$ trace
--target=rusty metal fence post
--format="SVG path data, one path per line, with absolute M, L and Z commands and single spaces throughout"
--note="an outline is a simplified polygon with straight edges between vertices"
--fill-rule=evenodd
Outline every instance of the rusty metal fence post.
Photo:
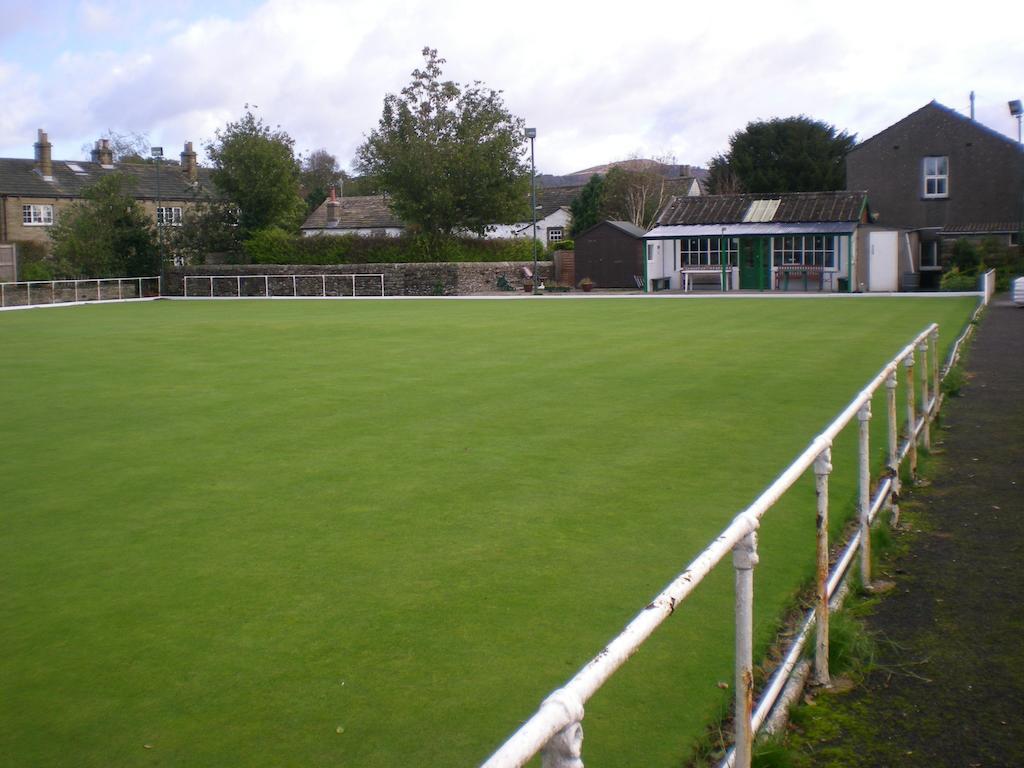
M 871 582 L 871 553 L 870 530 L 871 497 L 870 484 L 870 435 L 871 403 L 869 399 L 858 411 L 859 430 L 859 519 L 861 534 L 860 561 L 862 581 L 864 587 L 868 587 Z
M 898 385 L 897 374 L 898 367 L 893 367 L 885 383 L 886 389 L 888 432 L 888 448 L 887 467 L 890 478 L 891 488 L 887 503 L 890 513 L 891 525 L 897 525 L 899 518 L 899 494 L 901 489 L 900 480 L 898 450 L 897 390 Z
M 758 561 L 756 531 L 751 531 L 733 548 L 733 561 L 735 572 L 735 743 L 735 764 L 737 768 L 750 768 L 752 757 L 753 731 L 752 726 L 753 704 L 753 569 Z
M 905 358 L 904 363 L 907 371 L 906 384 L 906 400 L 908 447 L 908 469 L 911 480 L 916 479 L 917 471 L 917 424 L 915 394 L 916 383 L 914 374 L 915 360 L 913 352 Z
M 931 447 L 930 432 L 931 411 L 929 393 L 929 380 L 931 372 L 928 362 L 928 343 L 923 339 L 918 348 L 921 354 L 920 372 L 922 399 L 920 407 L 921 415 L 921 429 L 922 445 L 925 451 L 930 451 Z
M 832 470 L 831 457 L 831 448 L 825 448 L 814 462 L 817 506 L 816 523 L 817 539 L 816 590 L 815 615 L 816 629 L 816 644 L 814 661 L 815 681 L 820 685 L 828 685 L 830 681 L 829 662 L 829 601 L 828 588 L 829 554 L 828 519 L 829 495 L 829 476 Z

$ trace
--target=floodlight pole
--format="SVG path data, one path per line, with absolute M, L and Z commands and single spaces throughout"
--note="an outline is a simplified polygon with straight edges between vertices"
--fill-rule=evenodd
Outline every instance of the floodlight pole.
M 160 170 L 163 153 L 162 147 L 151 147 L 151 154 L 156 163 L 156 219 L 158 235 L 158 253 L 162 272 L 164 262 L 162 232 L 161 202 L 160 183 Z
M 538 273 L 538 264 L 536 218 L 536 182 L 534 148 L 534 143 L 537 133 L 536 128 L 526 128 L 526 136 L 530 139 L 531 155 L 531 224 L 533 243 L 533 293 L 537 295 L 539 278 Z

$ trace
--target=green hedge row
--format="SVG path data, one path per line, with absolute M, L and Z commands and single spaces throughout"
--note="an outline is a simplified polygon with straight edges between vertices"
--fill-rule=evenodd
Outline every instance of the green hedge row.
M 318 235 L 310 237 L 295 236 L 276 227 L 257 231 L 244 245 L 245 255 L 252 264 L 296 264 L 319 265 L 380 263 L 471 262 L 529 261 L 534 258 L 532 241 L 525 239 L 495 239 L 459 238 L 434 239 L 413 235 L 404 235 L 397 237 L 349 235 Z M 543 257 L 546 250 L 538 245 L 538 254 Z

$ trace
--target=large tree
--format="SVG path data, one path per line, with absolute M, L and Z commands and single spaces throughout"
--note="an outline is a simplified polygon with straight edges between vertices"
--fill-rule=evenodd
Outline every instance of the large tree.
M 604 218 L 628 221 L 645 230 L 650 228 L 659 213 L 671 196 L 667 180 L 661 171 L 663 163 L 656 161 L 652 163 L 629 162 L 613 166 L 604 178 Z
M 600 222 L 604 216 L 604 199 L 605 195 L 604 180 L 601 176 L 595 173 L 580 190 L 570 203 L 570 211 L 572 215 L 571 235 L 575 237 Z
M 448 236 L 462 230 L 483 235 L 490 224 L 520 222 L 528 215 L 529 170 L 524 158 L 524 123 L 505 108 L 500 92 L 486 87 L 480 81 L 464 85 L 441 79 L 444 61 L 433 48 L 423 48 L 425 68 L 413 70 L 411 83 L 398 94 L 387 94 L 379 124 L 357 151 L 356 168 L 362 173 L 374 177 L 389 197 L 395 214 L 413 228 L 429 236 Z
M 336 157 L 325 149 L 317 149 L 301 159 L 300 183 L 301 187 L 301 192 L 306 202 L 308 211 L 314 210 L 326 199 L 332 187 L 336 188 L 341 187 L 346 175 L 340 168 Z
M 750 122 L 745 129 L 732 135 L 727 152 L 711 160 L 711 186 L 713 192 L 743 191 L 753 193 L 791 192 L 839 190 L 845 188 L 845 156 L 855 143 L 855 136 L 839 131 L 833 125 L 805 116 Z
M 148 215 L 132 194 L 133 179 L 121 173 L 111 173 L 83 191 L 81 200 L 61 211 L 50 233 L 53 245 L 51 257 L 54 276 L 90 278 L 132 276 L 151 276 L 159 273 L 160 267 L 158 246 L 153 225 Z
M 294 140 L 279 127 L 273 129 L 254 115 L 247 105 L 245 114 L 237 122 L 229 122 L 223 130 L 217 129 L 215 140 L 206 145 L 206 150 L 213 164 L 211 180 L 223 198 L 234 203 L 238 209 L 238 222 L 243 238 L 264 227 L 277 226 L 287 230 L 296 230 L 305 216 L 306 205 L 299 193 L 299 165 L 294 155 Z

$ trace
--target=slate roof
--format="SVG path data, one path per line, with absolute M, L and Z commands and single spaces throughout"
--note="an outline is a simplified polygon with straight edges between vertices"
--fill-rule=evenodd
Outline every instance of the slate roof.
M 391 210 L 386 199 L 379 195 L 367 196 L 341 197 L 336 199 L 339 205 L 337 222 L 328 223 L 327 210 L 329 199 L 325 201 L 307 217 L 300 229 L 361 229 L 404 228 L 404 224 Z
M 606 223 L 633 237 L 641 238 L 646 234 L 646 230 L 640 227 L 635 225 L 631 222 L 612 220 L 607 220 Z
M 853 147 L 848 154 L 854 153 L 868 145 L 885 140 L 894 129 L 899 130 L 904 123 L 911 123 L 921 118 L 927 119 L 934 115 L 945 117 L 950 119 L 1006 144 L 1019 151 L 1024 152 L 1024 147 L 1016 141 L 1000 132 L 993 129 L 934 100 L 933 100 L 927 104 Z
M 74 160 L 68 161 L 54 160 L 52 164 L 53 181 L 46 181 L 36 170 L 36 161 L 32 159 L 14 158 L 0 158 L 0 195 L 14 195 L 28 197 L 80 198 L 85 188 L 94 184 L 106 175 L 119 172 L 123 173 L 136 180 L 132 192 L 137 199 L 157 198 L 157 164 L 137 163 L 123 163 L 107 168 L 95 162 Z M 179 164 L 172 162 L 162 162 L 159 173 L 160 198 L 170 200 L 192 200 L 204 189 L 211 189 L 210 169 L 198 167 L 198 188 L 194 187 L 184 175 Z M 68 163 L 80 167 L 83 173 L 77 173 Z
M 779 206 L 771 218 L 771 223 L 854 222 L 860 221 L 867 204 L 865 191 L 837 191 L 833 192 L 719 195 L 684 197 L 673 197 L 658 216 L 655 226 L 743 223 L 746 212 L 754 202 L 765 200 L 780 200 Z
M 564 186 L 560 187 L 537 187 L 536 191 L 537 199 L 537 219 L 543 219 L 562 208 L 569 208 L 573 200 L 580 191 L 581 187 L 573 186 Z

